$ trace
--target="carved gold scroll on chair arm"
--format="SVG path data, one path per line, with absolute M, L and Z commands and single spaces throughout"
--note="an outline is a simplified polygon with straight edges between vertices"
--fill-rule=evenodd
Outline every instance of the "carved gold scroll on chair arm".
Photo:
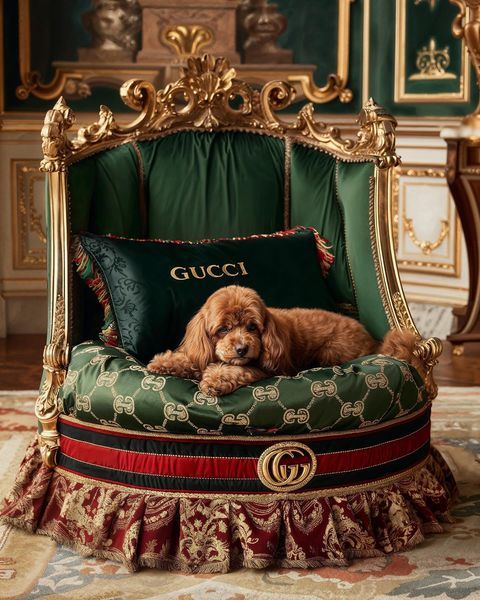
M 398 324 L 401 329 L 411 331 L 417 335 L 419 339 L 416 345 L 414 354 L 416 359 L 415 363 L 425 380 L 425 385 L 429 398 L 432 399 L 436 397 L 438 391 L 438 387 L 433 378 L 433 368 L 438 363 L 438 359 L 443 349 L 442 342 L 436 337 L 429 338 L 425 340 L 420 338 L 418 331 L 412 319 L 404 300 L 399 292 L 395 292 L 392 296 L 392 300 L 399 323 Z
M 268 82 L 259 93 L 244 82 L 236 79 L 236 73 L 226 59 L 206 56 L 189 58 L 180 79 L 157 91 L 150 82 L 134 79 L 127 81 L 119 92 L 125 104 L 141 114 L 131 123 L 123 127 L 117 123 L 110 109 L 104 105 L 100 109 L 99 121 L 80 129 L 76 138 L 69 140 L 66 133 L 75 119 L 62 97 L 47 115 L 42 135 L 44 154 L 42 169 L 46 171 L 62 170 L 64 164 L 77 157 L 113 144 L 166 131 L 194 128 L 208 130 L 224 128 L 272 132 L 282 135 L 287 134 L 328 150 L 342 158 L 350 160 L 373 159 L 380 168 L 398 165 L 398 157 L 395 150 L 395 119 L 371 98 L 362 108 L 358 120 L 360 126 L 356 139 L 344 139 L 339 129 L 316 120 L 312 103 L 301 109 L 294 120 L 285 121 L 278 116 L 278 112 L 287 107 L 295 99 L 295 90 L 290 84 L 283 82 Z
M 43 461 L 49 467 L 54 467 L 56 460 L 56 452 L 59 446 L 59 435 L 57 429 L 57 421 L 59 413 L 58 396 L 59 388 L 63 383 L 68 362 L 68 349 L 65 338 L 65 302 L 63 297 L 59 295 L 56 300 L 54 311 L 53 333 L 50 341 L 44 348 L 43 360 L 44 378 L 35 408 L 35 413 L 40 424 L 39 443 Z

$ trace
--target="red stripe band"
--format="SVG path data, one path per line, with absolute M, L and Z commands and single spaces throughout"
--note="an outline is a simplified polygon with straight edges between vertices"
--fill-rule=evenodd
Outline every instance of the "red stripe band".
M 65 456 L 84 463 L 121 471 L 167 477 L 192 478 L 257 479 L 257 471 L 258 457 L 189 456 L 174 454 L 149 453 L 113 448 L 75 439 L 62 435 L 60 439 L 61 453 Z M 417 430 L 400 438 L 360 449 L 335 451 L 327 453 L 317 453 L 317 475 L 350 472 L 387 463 L 412 453 L 429 441 L 430 435 L 430 423 L 428 422 Z M 311 439 L 295 437 L 295 441 L 308 444 Z M 272 444 L 277 442 L 273 437 Z M 208 441 L 202 442 L 207 445 Z

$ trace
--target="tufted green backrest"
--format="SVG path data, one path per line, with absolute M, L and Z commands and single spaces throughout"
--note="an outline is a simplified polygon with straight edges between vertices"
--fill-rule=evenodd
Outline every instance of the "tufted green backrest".
M 284 139 L 251 133 L 222 131 L 218 132 L 182 132 L 154 139 L 128 143 L 94 155 L 72 165 L 68 171 L 72 233 L 87 231 L 133 237 L 192 240 L 273 232 L 292 225 L 313 226 L 330 241 L 336 259 L 327 281 L 333 299 L 339 310 L 357 317 L 378 340 L 389 328 L 378 289 L 370 240 L 370 182 L 374 169 L 373 163 L 347 163 L 314 148 L 292 143 L 286 169 L 286 150 Z

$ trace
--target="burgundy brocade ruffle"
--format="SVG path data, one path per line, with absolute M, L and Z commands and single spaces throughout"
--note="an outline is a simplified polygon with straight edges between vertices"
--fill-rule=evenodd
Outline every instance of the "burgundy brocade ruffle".
M 423 540 L 426 533 L 443 531 L 440 521 L 451 521 L 447 510 L 457 489 L 452 474 L 440 454 L 432 448 L 427 464 L 412 475 L 396 483 L 369 491 L 361 491 L 344 496 L 318 496 L 305 499 L 262 499 L 253 501 L 222 496 L 207 499 L 200 496 L 167 497 L 153 492 L 109 486 L 93 480 L 81 479 L 67 473 L 50 470 L 42 464 L 36 440 L 29 446 L 12 491 L 0 507 L 1 519 L 27 530 L 43 534 L 74 548 L 83 555 L 93 555 L 120 561 L 133 571 L 144 566 L 192 572 L 225 572 L 239 566 L 263 568 L 268 566 L 310 568 L 328 565 L 345 566 L 352 558 L 373 556 L 409 549 Z

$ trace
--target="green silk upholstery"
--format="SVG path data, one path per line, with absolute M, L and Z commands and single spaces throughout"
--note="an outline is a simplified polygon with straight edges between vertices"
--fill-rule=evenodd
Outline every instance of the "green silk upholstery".
M 149 237 L 190 240 L 235 236 L 246 236 L 256 233 L 269 233 L 283 229 L 284 195 L 284 158 L 283 141 L 272 137 L 230 132 L 218 133 L 204 133 L 184 132 L 164 138 L 138 143 L 143 158 L 146 196 L 149 209 Z
M 65 382 L 60 391 L 62 412 L 75 417 L 81 421 L 135 430 L 161 433 L 234 435 L 297 434 L 334 430 L 350 430 L 373 425 L 406 415 L 422 408 L 428 401 L 423 382 L 414 368 L 394 358 L 375 355 L 359 358 L 339 366 L 306 370 L 293 377 L 273 377 L 238 389 L 232 394 L 216 398 L 208 397 L 199 391 L 197 383 L 191 380 L 152 374 L 133 357 L 120 348 L 108 347 L 100 343 L 86 342 L 74 348 Z
M 142 236 L 141 201 L 142 190 L 139 175 L 139 160 L 132 144 L 127 144 L 94 155 L 72 165 L 69 171 L 69 190 L 71 201 L 71 226 L 73 232 L 88 231 L 100 233 L 111 233 L 131 237 Z
M 327 280 L 330 293 L 336 303 L 337 310 L 357 317 L 376 339 L 381 339 L 389 327 L 378 289 L 369 235 L 369 180 L 374 170 L 373 163 L 344 163 L 328 153 L 296 143 L 292 143 L 289 181 L 285 182 L 285 144 L 281 138 L 244 132 L 182 132 L 155 139 L 126 144 L 94 155 L 70 166 L 68 175 L 71 206 L 71 233 L 86 231 L 132 237 L 195 240 L 215 237 L 269 233 L 295 225 L 312 226 L 330 242 L 335 259 Z M 87 339 L 91 334 L 86 325 L 75 337 L 75 343 Z M 284 215 L 290 213 L 289 223 L 285 223 Z M 290 189 L 287 199 L 284 189 Z
M 337 197 L 342 206 L 345 228 L 345 242 L 351 268 L 351 272 L 359 315 L 359 319 L 376 339 L 381 339 L 390 328 L 383 307 L 371 249 L 370 230 L 370 214 L 373 218 L 373 208 L 369 204 L 374 200 L 369 198 L 370 180 L 373 175 L 373 165 L 369 163 L 343 163 L 339 162 L 337 166 Z

